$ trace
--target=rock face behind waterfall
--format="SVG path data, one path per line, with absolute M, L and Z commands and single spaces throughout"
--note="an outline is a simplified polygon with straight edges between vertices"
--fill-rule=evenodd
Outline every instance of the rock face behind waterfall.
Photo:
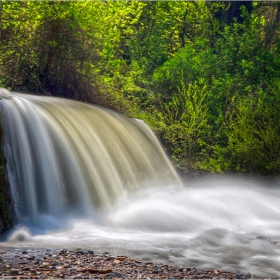
M 118 113 L 108 109 L 71 100 L 49 97 L 35 96 L 9 92 L 0 88 L 0 95 L 3 114 L 2 118 L 4 131 L 4 153 L 7 160 L 7 171 L 12 199 L 16 206 L 14 210 L 17 221 L 30 220 L 30 222 L 39 221 L 42 214 L 54 217 L 62 217 L 71 211 L 77 211 L 83 215 L 91 215 L 100 209 L 110 207 L 113 201 L 127 193 L 136 191 L 147 186 L 181 186 L 181 181 L 158 141 L 151 130 L 145 123 L 130 119 Z M 9 222 L 3 219 L 4 227 Z M 8 201 L 7 196 L 3 201 Z
M 0 199 L 0 233 L 4 233 L 4 232 L 12 227 L 14 222 L 13 218 L 14 216 L 13 206 L 11 197 L 8 184 L 5 180 L 5 183 L 1 182 Z
M 6 160 L 3 153 L 2 139 L 3 133 L 2 128 L 2 124 L 0 124 L 0 233 L 2 233 L 13 226 L 13 208 L 10 190 L 7 178 L 6 169 Z

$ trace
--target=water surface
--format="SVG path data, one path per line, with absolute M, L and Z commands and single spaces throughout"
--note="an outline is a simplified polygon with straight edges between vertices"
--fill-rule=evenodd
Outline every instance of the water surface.
M 125 194 L 107 210 L 101 210 L 88 217 L 79 216 L 79 209 L 59 218 L 51 216 L 42 216 L 40 220 L 34 223 L 27 219 L 24 225 L 25 229 L 19 228 L 10 236 L 12 240 L 1 243 L 2 246 L 43 247 L 48 248 L 91 249 L 98 253 L 108 252 L 113 255 L 127 255 L 138 259 L 163 263 L 192 266 L 208 269 L 216 269 L 267 276 L 280 276 L 280 240 L 279 236 L 280 228 L 280 190 L 277 185 L 250 179 L 232 178 L 206 178 L 186 183 L 183 189 L 171 187 L 152 186 L 131 194 Z M 20 242 L 16 241 L 17 237 L 21 230 L 30 232 L 29 241 Z

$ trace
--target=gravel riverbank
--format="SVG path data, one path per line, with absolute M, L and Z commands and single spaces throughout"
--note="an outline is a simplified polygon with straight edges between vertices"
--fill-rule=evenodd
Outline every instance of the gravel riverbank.
M 215 270 L 202 270 L 193 268 L 178 266 L 173 266 L 148 262 L 138 261 L 125 256 L 95 255 L 93 251 L 77 249 L 76 251 L 41 249 L 43 250 L 33 249 L 2 248 L 0 251 L 0 279 L 44 279 L 49 278 L 86 279 L 269 279 L 264 277 L 259 277 L 248 274 L 244 275 L 230 272 Z

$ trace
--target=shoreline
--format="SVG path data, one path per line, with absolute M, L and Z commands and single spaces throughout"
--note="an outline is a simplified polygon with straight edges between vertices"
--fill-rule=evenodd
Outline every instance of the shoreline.
M 60 278 L 69 279 L 274 279 L 270 277 L 261 277 L 249 274 L 243 274 L 226 271 L 199 269 L 192 267 L 179 266 L 175 265 L 158 264 L 150 262 L 139 261 L 125 256 L 112 256 L 108 254 L 101 254 L 96 255 L 92 250 L 86 250 L 78 249 L 74 250 L 61 249 L 63 250 L 51 249 L 29 249 L 8 247 L 0 249 L 0 279 L 62 279 Z

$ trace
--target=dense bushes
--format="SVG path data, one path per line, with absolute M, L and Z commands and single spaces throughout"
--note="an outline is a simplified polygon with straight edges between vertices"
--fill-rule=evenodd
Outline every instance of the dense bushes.
M 132 117 L 143 118 L 158 134 L 177 166 L 184 172 L 192 172 L 209 171 L 213 172 L 238 171 L 270 175 L 280 174 L 279 144 L 280 132 L 279 122 L 280 116 L 280 84 L 278 80 L 280 75 L 280 4 L 276 2 L 197 2 L 103 2 L 79 1 L 17 2 L 1 1 L 1 33 L 0 84 L 13 90 L 29 91 L 41 94 L 61 96 L 95 103 L 118 110 Z

